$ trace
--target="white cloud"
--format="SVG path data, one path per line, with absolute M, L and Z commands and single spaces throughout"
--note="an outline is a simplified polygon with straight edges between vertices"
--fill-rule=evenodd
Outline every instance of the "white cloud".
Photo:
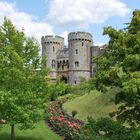
M 64 43 L 67 47 L 68 43 L 68 33 L 70 32 L 67 31 L 65 31 L 61 33 L 60 36 L 64 37 Z
M 60 26 L 69 26 L 86 27 L 94 23 L 102 23 L 112 16 L 119 16 L 123 17 L 124 16 L 128 13 L 130 12 L 130 10 L 125 3 L 122 2 L 122 0 L 52 0 L 47 18 L 48 19 L 53 23 Z
M 106 43 L 96 43 L 95 41 L 94 46 L 102 46 Z
M 27 14 L 28 13 L 18 11 L 17 7 L 16 9 L 16 4 L 14 3 L 10 3 L 2 1 L 0 3 L 0 24 L 4 23 L 3 22 L 3 20 L 5 16 L 11 20 L 16 27 L 18 27 L 18 29 L 20 29 L 24 28 L 25 30 L 25 34 L 28 36 L 35 36 L 40 43 L 41 37 L 42 35 L 51 34 L 53 34 L 53 30 L 52 26 L 45 22 L 38 22 L 35 20 L 36 18 L 35 16 Z

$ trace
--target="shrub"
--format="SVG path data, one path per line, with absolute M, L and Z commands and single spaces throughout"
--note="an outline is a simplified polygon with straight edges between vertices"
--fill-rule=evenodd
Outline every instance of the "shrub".
M 61 110 L 63 106 L 63 103 L 60 99 L 58 102 L 58 104 L 60 108 Z
M 64 112 L 64 110 L 62 108 L 62 102 L 56 101 L 54 103 L 53 101 L 50 107 L 47 112 L 47 114 L 46 121 L 47 121 L 49 126 L 55 131 L 59 134 L 65 137 L 66 139 L 67 140 L 81 140 L 77 138 L 79 138 L 79 134 L 81 126 L 82 124 L 83 126 L 83 122 L 79 120 L 75 119 L 71 116 L 70 116 Z
M 76 110 L 72 110 L 72 117 L 74 118 L 77 114 L 78 112 Z
M 128 128 L 127 128 L 119 123 L 120 122 L 116 122 L 108 118 L 101 118 L 97 120 L 96 121 L 91 118 L 90 119 L 89 117 L 88 122 L 81 130 L 81 139 L 84 140 L 139 140 L 140 138 L 139 132 L 138 129 Z
M 58 96 L 57 93 L 53 92 L 51 92 L 50 95 L 50 101 L 56 101 Z

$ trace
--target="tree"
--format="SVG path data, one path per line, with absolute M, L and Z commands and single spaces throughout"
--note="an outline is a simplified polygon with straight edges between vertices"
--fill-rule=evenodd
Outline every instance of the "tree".
M 41 119 L 41 115 L 40 110 L 44 107 L 47 97 L 48 89 L 47 82 L 45 77 L 48 71 L 45 67 L 43 61 L 44 60 L 40 61 L 39 52 L 39 46 L 34 38 L 27 38 L 24 33 L 24 30 L 20 31 L 15 28 L 11 21 L 5 18 L 2 26 L 0 26 L 0 82 L 0 120 L 2 119 L 6 121 L 7 124 L 10 124 L 11 128 L 11 140 L 14 140 L 14 126 L 18 124 L 22 129 L 33 128 L 35 123 Z
M 57 81 L 54 83 L 49 84 L 49 95 L 50 101 L 54 101 L 58 99 L 59 96 L 62 96 L 68 94 L 70 92 L 71 86 L 67 84 L 66 84 L 62 81 L 61 80 L 59 77 L 55 80 Z
M 134 128 L 128 128 L 122 125 L 118 122 L 112 120 L 108 118 L 100 118 L 96 120 L 92 119 L 94 118 L 89 117 L 88 120 L 88 121 L 82 128 L 80 132 L 81 139 L 79 140 L 138 140 L 140 139 L 139 130 L 140 129 Z
M 98 90 L 105 92 L 111 88 L 116 87 L 120 89 L 117 94 L 116 97 L 115 102 L 117 103 L 121 103 L 119 108 L 117 112 L 117 118 L 124 122 L 126 121 L 132 125 L 136 124 L 138 125 L 140 121 L 140 11 L 136 9 L 133 13 L 132 21 L 128 24 L 127 28 L 120 30 L 116 30 L 111 27 L 108 27 L 104 29 L 104 35 L 108 35 L 110 39 L 104 51 L 103 55 L 102 55 L 98 57 L 94 58 L 94 60 L 98 65 L 98 70 L 96 76 L 92 79 L 92 83 L 96 88 Z

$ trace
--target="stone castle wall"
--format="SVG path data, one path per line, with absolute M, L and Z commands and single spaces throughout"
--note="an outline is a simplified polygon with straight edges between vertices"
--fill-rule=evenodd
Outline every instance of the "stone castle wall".
M 51 68 L 52 70 L 51 77 L 55 79 L 58 75 L 60 75 L 66 78 L 67 78 L 68 83 L 73 84 L 79 84 L 80 82 L 81 77 L 83 77 L 87 79 L 91 76 L 93 75 L 92 72 L 95 67 L 95 65 L 93 66 L 92 67 L 93 63 L 91 63 L 91 59 L 92 55 L 94 55 L 98 54 L 98 49 L 94 48 L 93 43 L 92 35 L 90 33 L 82 32 L 72 32 L 68 34 L 68 48 L 64 48 L 64 38 L 63 38 L 59 36 L 44 36 L 41 38 L 42 48 L 42 56 L 47 56 L 47 67 Z M 55 64 L 52 63 L 54 59 L 55 63 L 54 61 Z M 95 53 L 94 51 L 95 49 Z
M 64 38 L 63 38 L 59 36 L 52 36 L 48 35 L 50 36 L 44 36 L 41 38 L 42 50 L 42 56 L 47 56 L 47 59 L 46 66 L 52 69 L 51 75 L 52 79 L 56 79 L 57 75 L 57 63 L 56 59 L 58 50 L 62 49 L 62 48 L 64 45 Z
M 72 84 L 76 84 L 80 82 L 81 77 L 89 78 L 90 76 L 90 48 L 92 44 L 92 35 L 88 33 L 82 32 L 73 32 L 68 35 L 68 40 L 69 56 L 69 82 Z

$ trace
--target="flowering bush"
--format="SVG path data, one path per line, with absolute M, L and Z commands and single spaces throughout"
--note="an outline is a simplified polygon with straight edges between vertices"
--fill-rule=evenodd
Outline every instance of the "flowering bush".
M 59 103 L 57 102 L 53 102 L 47 112 L 47 122 L 50 127 L 59 134 L 63 136 L 68 140 L 71 140 L 78 136 L 80 132 L 80 129 L 83 124 L 83 122 L 77 119 L 75 119 L 71 116 L 70 116 L 67 114 L 65 112 L 61 107 Z

